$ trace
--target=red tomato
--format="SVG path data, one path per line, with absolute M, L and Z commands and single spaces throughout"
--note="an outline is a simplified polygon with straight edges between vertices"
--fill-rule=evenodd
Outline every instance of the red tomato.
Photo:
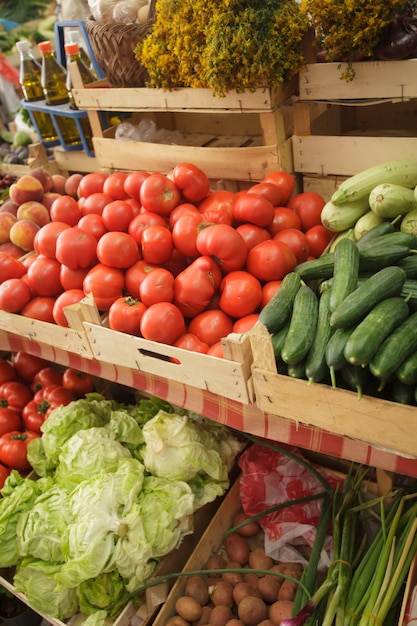
M 139 201 L 139 200 L 132 198 L 128 196 L 125 200 L 131 207 L 133 212 L 133 216 L 137 215 L 142 211 L 142 207 Z
M 278 232 L 274 235 L 274 239 L 286 243 L 296 256 L 297 264 L 306 261 L 309 255 L 309 244 L 306 235 L 301 230 L 294 228 L 289 228 Z
M 31 386 L 32 393 L 36 394 L 39 390 L 51 385 L 62 385 L 62 374 L 59 370 L 55 368 L 50 366 L 46 366 L 37 372 L 34 377 Z
M 233 326 L 233 322 L 230 316 L 223 311 L 214 309 L 204 311 L 193 318 L 188 325 L 188 331 L 192 333 L 209 346 L 213 345 L 232 332 Z
M 261 243 L 255 246 L 249 251 L 246 266 L 247 271 L 264 283 L 273 280 L 281 280 L 285 275 L 293 270 L 297 264 L 297 261 L 294 252 L 285 243 L 272 239 Z
M 2 489 L 11 471 L 11 469 L 6 467 L 5 465 L 0 464 L 0 490 Z
M 274 280 L 265 283 L 262 288 L 262 296 L 261 309 L 265 306 L 277 292 L 280 287 L 282 283 L 282 280 Z
M 180 336 L 173 345 L 176 347 L 194 352 L 206 354 L 208 352 L 209 346 L 198 338 L 197 336 L 189 332 L 181 334 Z
M 40 296 L 53 297 L 62 292 L 62 287 L 60 281 L 60 263 L 56 260 L 39 255 L 35 261 L 30 265 L 27 271 L 27 281 L 32 293 L 36 296 Z
M 100 311 L 107 311 L 111 305 L 117 298 L 122 296 L 125 282 L 124 279 L 124 274 L 121 269 L 108 266 L 98 263 L 90 269 L 85 277 L 83 285 L 83 290 L 86 295 L 90 293 L 93 295 L 96 305 Z
M 171 212 L 181 201 L 181 194 L 175 183 L 166 176 L 156 172 L 149 175 L 142 183 L 140 190 L 139 199 L 143 207 L 148 211 L 157 213 L 166 217 L 168 217 Z
M 29 286 L 22 278 L 11 278 L 0 283 L 0 309 L 1 309 L 9 313 L 19 313 L 24 306 L 29 302 L 32 296 L 31 288 Z
M 56 298 L 53 308 L 53 317 L 56 324 L 63 327 L 68 327 L 69 325 L 64 309 L 68 306 L 79 303 L 85 296 L 84 292 L 80 289 L 70 289 L 65 291 Z
M 82 215 L 80 207 L 77 201 L 73 196 L 67 195 L 62 195 L 54 200 L 50 209 L 50 217 L 53 222 L 60 222 L 68 224 L 70 226 L 75 226 L 78 222 Z
M 189 163 L 181 163 L 175 166 L 170 176 L 178 189 L 180 189 L 184 198 L 191 202 L 198 202 L 204 199 L 209 192 L 209 180 L 206 174 L 198 167 Z
M 79 183 L 78 188 L 78 197 L 89 197 L 92 193 L 103 192 L 104 184 L 109 175 L 109 174 L 102 172 L 94 172 L 85 174 Z
M 134 217 L 130 223 L 127 232 L 134 238 L 138 245 L 140 245 L 142 240 L 142 234 L 144 229 L 149 226 L 155 226 L 166 227 L 166 219 L 162 216 L 156 213 L 151 212 L 147 211 L 142 211 Z
M 277 186 L 270 182 L 263 181 L 254 185 L 248 189 L 248 193 L 253 193 L 261 196 L 265 198 L 271 202 L 274 207 L 280 205 L 282 202 L 282 194 Z
M 82 290 L 83 284 L 84 279 L 90 268 L 82 268 L 72 269 L 65 265 L 61 265 L 60 274 L 60 281 L 62 286 L 64 290 L 74 290 L 72 289 Z
M 161 264 L 161 266 L 171 272 L 174 277 L 176 276 L 187 267 L 189 263 L 189 259 L 183 255 L 180 251 L 174 248 L 173 252 L 169 260 L 165 263 Z
M 22 432 L 18 431 L 12 431 L 5 434 L 0 437 L 0 462 L 10 468 L 22 471 L 30 469 L 31 467 L 27 459 L 27 446 L 30 441 L 40 436 L 39 434 L 31 431 L 26 431 Z
M 170 258 L 174 249 L 174 245 L 171 231 L 165 226 L 152 225 L 147 227 L 142 231 L 141 244 L 141 251 L 143 259 L 152 264 L 161 264 L 167 262 Z
M 145 310 L 140 321 L 140 331 L 142 336 L 146 339 L 166 344 L 174 345 L 175 342 L 185 330 L 185 323 L 183 315 L 178 307 L 172 303 L 160 302 L 152 305 Z
M 58 262 L 72 269 L 85 268 L 89 267 L 95 263 L 97 259 L 97 240 L 92 234 L 86 233 L 77 226 L 74 226 L 63 231 L 58 237 L 56 241 L 56 258 Z
M 130 223 L 134 216 L 134 212 L 132 206 L 127 202 L 121 199 L 119 200 L 114 200 L 106 205 L 103 210 L 102 215 L 103 223 L 106 229 L 109 231 L 127 232 Z
M 140 190 L 141 186 L 143 182 L 150 174 L 142 170 L 128 173 L 128 174 L 124 182 L 124 189 L 127 195 L 132 198 L 139 200 Z
M 172 302 L 174 297 L 174 277 L 171 272 L 164 268 L 160 267 L 156 267 L 153 271 L 147 274 L 141 282 L 139 286 L 139 293 L 140 299 L 146 307 L 148 307 L 157 302 Z
M 145 261 L 141 259 L 134 264 L 126 270 L 125 275 L 125 285 L 127 293 L 132 297 L 136 299 L 140 299 L 139 289 L 142 281 L 148 273 L 152 271 L 158 267 L 158 266 L 150 264 Z
M 199 204 L 198 208 L 203 217 L 206 222 L 232 224 L 233 220 L 233 205 L 235 198 L 235 194 L 226 190 L 218 190 L 210 194 Z
M 203 216 L 197 211 L 194 213 L 184 213 L 176 219 L 172 227 L 172 238 L 175 248 L 181 252 L 185 256 L 190 258 L 196 258 L 200 253 L 196 245 L 197 237 L 199 230 L 199 226 L 203 221 Z
M 95 385 L 93 377 L 91 374 L 68 367 L 64 371 L 62 378 L 62 386 L 71 392 L 78 398 L 82 398 L 87 394 L 95 391 Z
M 5 253 L 0 252 L 0 283 L 11 278 L 20 278 L 26 273 L 26 269 L 23 263 L 18 259 Z
M 193 261 L 181 272 L 175 277 L 174 286 L 174 302 L 180 309 L 183 314 L 186 318 L 191 318 L 200 313 L 208 306 L 217 290 L 222 279 L 222 274 L 219 266 L 216 261 L 209 256 L 205 255 L 197 258 Z
M 262 289 L 260 281 L 253 275 L 245 271 L 236 271 L 228 274 L 224 277 L 220 286 L 220 294 L 219 307 L 226 313 L 233 318 L 240 318 L 255 312 L 261 303 L 262 295 Z
M 54 323 L 53 313 L 53 309 L 55 302 L 55 297 L 47 296 L 35 296 L 30 301 L 21 311 L 20 315 L 43 322 Z
M 169 217 L 169 226 L 172 230 L 177 220 L 184 215 L 196 215 L 200 216 L 201 214 L 198 208 L 194 204 L 188 203 L 183 203 L 175 207 L 171 213 Z
M 130 296 L 123 296 L 116 299 L 111 305 L 108 312 L 108 317 L 109 327 L 113 330 L 129 334 L 136 336 L 140 336 L 140 322 L 143 314 L 147 308 L 145 304 L 139 300 Z
M 239 223 L 250 223 L 255 224 L 258 226 L 267 228 L 272 222 L 274 217 L 274 205 L 265 197 L 252 193 L 246 192 L 237 196 L 233 205 L 233 210 L 234 220 Z
M 56 385 L 52 384 L 39 390 L 34 396 L 33 400 L 40 403 L 43 402 L 49 403 L 50 406 L 46 414 L 47 415 L 57 406 L 67 405 L 71 402 L 75 400 L 75 396 L 73 392 L 62 385 Z
M 96 250 L 98 259 L 101 264 L 115 268 L 125 269 L 131 267 L 140 257 L 138 246 L 136 242 L 132 236 L 125 232 L 112 231 L 104 234 L 97 243 L 97 248 Z
M 103 187 L 103 192 L 110 195 L 113 200 L 124 200 L 128 194 L 127 193 L 124 186 L 128 174 L 124 172 L 112 172 L 107 178 L 104 182 Z
M 221 341 L 209 347 L 209 349 L 207 353 L 208 355 L 213 356 L 220 358 L 224 357 L 222 344 Z
M 309 245 L 310 255 L 316 258 L 320 256 L 324 251 L 333 238 L 335 233 L 325 228 L 322 224 L 319 224 L 314 226 L 307 230 L 305 234 Z
M 11 362 L 4 359 L 0 359 L 0 385 L 5 382 L 17 379 L 17 374 L 15 368 Z
M 46 418 L 45 414 L 47 410 L 48 406 L 44 404 L 35 402 L 36 401 L 32 400 L 26 406 L 24 410 L 23 424 L 25 429 L 36 433 L 41 434 L 41 427 L 44 422 Z
M 288 202 L 290 198 L 294 191 L 296 184 L 296 180 L 294 176 L 290 173 L 283 171 L 277 171 L 269 174 L 264 177 L 263 182 L 273 183 L 278 187 L 280 191 L 282 196 L 281 203 L 285 206 Z
M 82 216 L 93 214 L 103 215 L 102 214 L 105 206 L 111 202 L 112 202 L 112 197 L 108 194 L 102 192 L 98 192 L 92 194 L 86 198 L 80 198 L 78 202 L 80 207 Z
M 196 246 L 201 255 L 205 255 L 210 256 L 218 262 L 224 274 L 243 268 L 246 260 L 248 251 L 244 239 L 235 228 L 227 224 L 215 224 L 206 227 L 199 231 L 196 241 Z M 254 198 L 259 199 L 255 195 Z
M 314 226 L 321 225 L 321 213 L 325 203 L 324 198 L 319 194 L 315 192 L 302 192 L 294 196 L 288 201 L 287 206 L 289 208 L 296 211 L 300 218 L 301 224 L 301 229 L 305 232 Z
M 240 318 L 235 321 L 232 332 L 240 334 L 240 333 L 244 333 L 248 331 L 254 327 L 259 318 L 259 313 L 254 313 L 247 315 Z
M 98 241 L 101 237 L 107 230 L 104 225 L 102 216 L 98 214 L 89 214 L 82 216 L 77 225 L 84 233 L 93 235 L 96 239 Z
M 257 244 L 261 242 L 271 238 L 271 237 L 267 229 L 261 227 L 254 224 L 242 224 L 236 227 L 236 231 L 242 236 L 245 242 L 248 251 Z
M 23 422 L 19 413 L 15 410 L 11 408 L 2 406 L 0 409 L 0 436 L 6 433 L 13 431 L 18 431 L 23 430 L 24 426 Z
M 9 408 L 20 413 L 25 405 L 32 399 L 32 393 L 28 386 L 22 382 L 16 381 L 9 381 L 0 385 L 0 406 Z
M 286 207 L 275 207 L 274 212 L 274 217 L 271 224 L 269 225 L 268 230 L 272 238 L 277 232 L 289 228 L 294 228 L 301 229 L 301 220 L 298 214 L 295 210 L 290 209 Z
M 26 382 L 32 382 L 37 372 L 45 367 L 51 365 L 48 361 L 42 358 L 23 351 L 18 351 L 13 356 L 13 366 L 19 378 Z
M 70 228 L 70 226 L 63 222 L 50 222 L 44 226 L 36 233 L 34 241 L 34 250 L 39 254 L 41 254 L 47 258 L 56 259 L 56 242 L 59 235 L 65 230 Z

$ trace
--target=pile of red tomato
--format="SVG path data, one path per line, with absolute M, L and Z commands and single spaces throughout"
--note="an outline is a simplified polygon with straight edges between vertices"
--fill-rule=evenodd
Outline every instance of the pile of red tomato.
M 76 303 L 91 292 L 100 311 L 106 314 L 111 329 L 191 350 L 222 356 L 220 340 L 231 332 L 243 332 L 253 325 L 261 309 L 278 289 L 283 277 L 302 261 L 320 256 L 333 236 L 321 223 L 321 211 L 325 201 L 319 194 L 312 192 L 294 194 L 296 180 L 290 173 L 278 172 L 265 176 L 264 180 L 243 191 L 210 190 L 208 177 L 200 168 L 188 163 L 179 163 L 169 174 L 132 172 L 73 174 L 63 194 L 54 200 L 50 210 L 51 222 L 41 227 L 34 240 L 35 253 L 15 262 L 25 265 L 20 276 L 15 277 L 12 290 L 4 280 L 3 261 L 0 257 L 0 308 L 23 315 L 66 326 L 64 307 Z M 30 286 L 31 300 L 18 308 L 20 283 Z M 75 194 L 67 191 L 73 187 L 74 177 L 78 177 Z
M 94 390 L 94 382 L 92 376 L 69 367 L 61 371 L 42 358 L 23 352 L 18 352 L 13 354 L 10 360 L 0 359 L 0 489 L 12 468 L 24 472 L 31 469 L 27 459 L 27 445 L 33 439 L 41 436 L 40 427 L 54 408 L 71 402 Z

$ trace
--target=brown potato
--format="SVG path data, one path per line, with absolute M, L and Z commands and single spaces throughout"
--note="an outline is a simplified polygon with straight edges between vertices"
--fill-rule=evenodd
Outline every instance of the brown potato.
M 282 580 L 280 577 L 270 574 L 272 575 L 266 575 L 259 578 L 257 587 L 264 601 L 270 604 L 274 602 L 278 599 L 278 595 Z
M 256 536 L 261 529 L 258 522 L 252 520 L 240 528 L 235 532 L 245 537 L 252 537 Z M 237 526 L 242 523 L 250 519 L 250 516 L 242 511 L 236 514 L 233 522 L 233 526 Z
M 250 551 L 248 556 L 248 560 L 249 566 L 253 569 L 269 570 L 273 566 L 274 562 L 272 558 L 265 554 L 265 549 L 261 547 L 257 547 Z
M 178 598 L 175 604 L 175 608 L 177 613 L 188 622 L 192 622 L 197 620 L 201 617 L 202 609 L 201 605 L 192 597 L 183 596 Z
M 266 619 L 261 621 L 257 626 L 274 626 L 273 622 L 268 618 Z
M 187 578 L 187 580 L 184 595 L 189 596 L 193 598 L 202 606 L 206 605 L 209 600 L 209 594 L 207 584 L 207 580 L 202 576 L 198 575 L 194 575 Z
M 192 626 L 204 626 L 208 624 L 211 611 L 213 607 L 210 605 L 204 605 L 206 606 L 202 606 L 202 611 L 200 619 L 193 622 L 192 621 Z
M 209 558 L 206 564 L 206 565 L 205 569 L 210 570 L 217 569 L 221 569 L 225 568 L 226 564 L 226 560 L 224 558 L 219 555 L 215 554 L 214 554 L 209 557 Z M 210 576 L 216 577 L 220 577 L 220 574 L 215 573 Z
M 244 580 L 249 583 L 252 587 L 257 588 L 258 582 L 260 576 L 252 572 L 250 572 L 244 575 Z
M 233 616 L 231 608 L 227 606 L 222 605 L 218 605 L 212 608 L 209 618 L 209 624 L 212 626 L 224 626 Z
M 189 626 L 189 622 L 180 616 L 178 615 L 174 615 L 167 621 L 165 626 Z
M 279 626 L 284 619 L 288 619 L 292 616 L 293 602 L 288 600 L 278 600 L 272 604 L 269 608 L 269 618 L 275 626 Z
M 231 572 L 222 574 L 222 580 L 226 580 L 229 582 L 233 585 L 237 584 L 239 582 L 243 581 L 243 573 Z M 226 565 L 226 569 L 238 569 L 242 567 L 239 563 L 232 561 L 231 561 Z
M 259 591 L 248 583 L 243 581 L 236 584 L 233 589 L 233 597 L 236 604 L 238 606 L 243 599 L 248 596 L 253 596 L 261 598 L 261 595 Z
M 233 618 L 227 622 L 225 626 L 244 626 L 243 622 L 240 620 L 236 618 Z
M 284 579 L 280 587 L 278 594 L 278 600 L 284 600 L 293 601 L 298 587 L 297 583 L 287 579 Z
M 238 607 L 238 617 L 244 622 L 245 626 L 257 626 L 257 624 L 268 617 L 268 607 L 262 599 L 254 596 L 246 596 L 240 603 Z
M 249 544 L 247 539 L 236 533 L 232 533 L 225 538 L 224 545 L 225 550 L 228 557 L 230 561 L 236 562 L 242 565 L 246 564 L 248 561 L 250 550 Z
M 234 603 L 233 596 L 233 586 L 230 582 L 220 579 L 214 586 L 209 588 L 209 594 L 213 605 L 222 605 L 232 607 Z

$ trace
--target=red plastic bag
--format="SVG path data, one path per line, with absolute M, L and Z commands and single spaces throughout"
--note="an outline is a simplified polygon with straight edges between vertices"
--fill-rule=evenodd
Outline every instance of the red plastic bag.
M 240 482 L 240 494 L 243 510 L 250 516 L 257 514 L 273 506 L 324 491 L 324 487 L 316 476 L 298 462 L 285 454 L 255 443 L 243 453 L 238 463 L 242 471 Z M 268 555 L 278 561 L 308 563 L 297 548 L 301 546 L 313 546 L 322 504 L 322 499 L 288 507 L 260 518 L 259 522 L 265 533 L 265 549 Z M 323 552 L 321 556 L 319 568 L 324 569 L 330 565 L 332 558 L 332 542 L 330 534 L 326 540 Z M 341 481 L 324 469 L 314 466 L 333 488 Z M 280 447 L 289 451 L 298 457 L 303 458 L 301 452 L 295 448 L 282 445 Z

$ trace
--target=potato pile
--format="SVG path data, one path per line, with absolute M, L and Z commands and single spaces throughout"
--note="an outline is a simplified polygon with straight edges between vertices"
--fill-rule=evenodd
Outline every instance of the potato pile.
M 265 573 L 256 573 L 250 570 L 261 570 L 281 573 L 299 580 L 302 573 L 302 565 L 297 563 L 278 563 L 265 554 L 263 532 L 256 521 L 251 521 L 226 537 L 219 551 L 211 556 L 202 569 L 207 570 L 246 568 L 248 573 L 239 573 L 233 572 L 206 574 L 191 574 L 186 580 L 184 595 L 177 599 L 175 606 L 176 614 L 167 621 L 165 626 L 279 626 L 283 620 L 291 616 L 297 583 L 277 575 Z M 235 516 L 233 528 L 239 526 L 247 517 L 242 511 Z

